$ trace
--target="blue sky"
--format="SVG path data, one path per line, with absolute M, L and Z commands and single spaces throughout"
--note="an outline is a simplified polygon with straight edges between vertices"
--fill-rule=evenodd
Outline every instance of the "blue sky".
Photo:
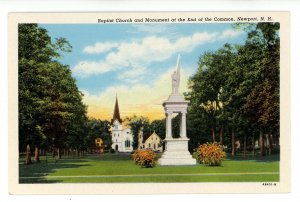
M 50 36 L 53 38 L 65 37 L 73 47 L 72 52 L 62 54 L 63 57 L 59 59 L 63 64 L 69 65 L 76 80 L 79 88 L 85 95 L 84 101 L 88 106 L 89 115 L 97 118 L 108 119 L 111 115 L 116 93 L 118 95 L 121 111 L 121 116 L 129 116 L 133 113 L 139 115 L 152 116 L 148 114 L 159 114 L 156 118 L 163 116 L 163 112 L 160 102 L 167 98 L 169 91 L 169 73 L 175 69 L 177 54 L 181 55 L 181 66 L 183 73 L 181 87 L 181 91 L 186 91 L 187 78 L 196 72 L 198 59 L 200 55 L 207 51 L 213 51 L 222 47 L 225 43 L 240 44 L 244 42 L 246 37 L 246 33 L 234 29 L 231 24 L 224 23 L 220 24 L 212 23 L 196 24 L 40 24 L 40 26 L 47 29 Z

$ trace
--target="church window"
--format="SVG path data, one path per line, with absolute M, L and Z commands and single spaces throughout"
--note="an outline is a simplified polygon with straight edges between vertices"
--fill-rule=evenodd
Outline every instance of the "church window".
M 151 146 L 149 142 L 149 144 L 149 149 Z
M 143 145 L 143 148 L 145 148 L 145 145 Z
M 156 145 L 154 143 L 154 149 L 156 149 Z
M 125 142 L 125 146 L 126 148 L 130 147 L 130 140 L 126 140 Z

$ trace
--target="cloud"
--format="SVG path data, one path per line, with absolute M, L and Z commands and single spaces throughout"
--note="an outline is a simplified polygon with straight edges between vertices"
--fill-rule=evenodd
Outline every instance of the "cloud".
M 143 76 L 146 72 L 146 67 L 143 67 L 139 66 L 137 67 L 133 67 L 127 71 L 122 72 L 124 73 L 119 73 L 118 79 L 119 79 L 126 82 L 131 83 L 131 84 L 136 83 L 142 80 L 143 78 Z
M 108 52 L 105 58 L 99 61 L 88 62 L 88 61 L 81 62 L 73 68 L 73 72 L 77 75 L 82 77 L 94 74 L 100 74 L 121 69 L 128 68 L 134 71 L 134 68 L 140 66 L 147 66 L 154 62 L 161 62 L 167 60 L 175 54 L 179 52 L 181 53 L 193 51 L 196 47 L 202 44 L 213 42 L 220 39 L 232 38 L 237 36 L 241 33 L 231 29 L 220 32 L 197 32 L 192 35 L 180 37 L 173 41 L 166 37 L 149 36 L 138 40 L 121 42 L 119 43 L 98 43 L 88 49 L 92 53 L 99 51 L 109 50 L 112 46 L 116 50 Z
M 171 68 L 162 74 L 154 81 L 152 85 L 139 84 L 132 86 L 120 85 L 107 87 L 103 92 L 98 95 L 92 95 L 87 92 L 83 90 L 84 95 L 83 102 L 88 105 L 88 115 L 97 118 L 103 119 L 110 120 L 112 116 L 116 93 L 117 93 L 120 109 L 121 117 L 124 118 L 127 116 L 132 116 L 133 114 L 145 116 L 150 118 L 150 120 L 159 119 L 164 118 L 164 111 L 162 105 L 163 101 L 166 100 L 171 92 L 171 75 L 175 68 Z M 188 77 L 184 69 L 181 69 L 181 76 L 180 87 L 179 92 L 187 92 L 187 83 Z
M 108 62 L 100 61 L 101 62 L 89 61 L 81 61 L 75 66 L 74 71 L 75 75 L 82 77 L 84 77 L 95 74 L 102 74 L 110 71 L 114 71 L 119 68 L 121 67 L 114 65 L 113 65 Z
M 97 54 L 104 53 L 109 51 L 113 48 L 117 47 L 118 45 L 118 43 L 116 43 L 106 42 L 102 43 L 98 42 L 100 43 L 95 43 L 95 44 L 90 46 L 86 46 L 83 50 L 84 53 L 91 54 Z
M 228 30 L 223 31 L 222 36 L 221 34 L 220 39 L 232 38 L 236 37 L 241 34 L 242 34 L 242 32 L 237 30 L 230 29 L 226 29 Z

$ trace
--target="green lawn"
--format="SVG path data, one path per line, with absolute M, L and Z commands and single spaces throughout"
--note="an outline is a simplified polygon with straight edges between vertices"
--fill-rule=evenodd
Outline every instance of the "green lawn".
M 96 156 L 87 156 L 80 158 L 66 158 L 56 161 L 50 159 L 46 162 L 45 157 L 41 157 L 41 163 L 37 164 L 23 165 L 24 159 L 20 159 L 19 167 L 20 183 L 53 183 L 94 182 L 268 182 L 279 181 L 279 155 L 275 155 L 264 157 L 257 157 L 253 158 L 250 156 L 244 159 L 240 156 L 224 159 L 222 166 L 216 167 L 205 166 L 197 164 L 196 166 L 157 166 L 153 168 L 141 168 L 133 163 L 130 154 L 103 154 Z

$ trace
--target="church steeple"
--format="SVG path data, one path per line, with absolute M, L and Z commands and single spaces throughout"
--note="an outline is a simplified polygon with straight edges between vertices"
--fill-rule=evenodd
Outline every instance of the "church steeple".
M 120 117 L 119 107 L 118 104 L 118 99 L 116 95 L 116 100 L 114 110 L 113 119 L 111 120 L 112 124 L 115 120 L 117 120 L 120 122 L 118 123 L 122 123 L 122 121 Z

